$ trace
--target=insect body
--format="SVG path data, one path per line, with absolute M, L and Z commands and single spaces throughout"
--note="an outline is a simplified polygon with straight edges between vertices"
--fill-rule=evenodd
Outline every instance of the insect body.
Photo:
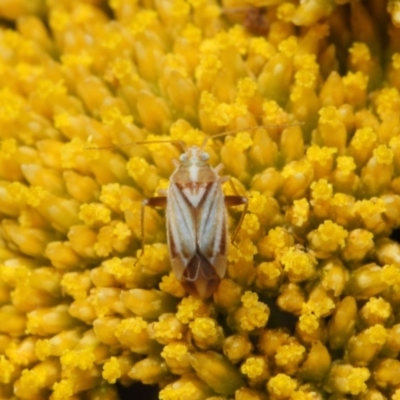
M 222 163 L 213 169 L 208 163 L 209 156 L 202 147 L 192 146 L 185 151 L 180 157 L 180 162 L 176 161 L 176 168 L 170 179 L 170 183 L 166 196 L 154 197 L 144 201 L 143 206 L 166 206 L 167 236 L 172 268 L 176 276 L 188 293 L 194 296 L 204 298 L 210 297 L 217 289 L 226 272 L 228 248 L 228 232 L 226 206 L 246 205 L 233 238 L 235 238 L 247 208 L 247 198 L 238 195 L 224 196 L 221 184 L 230 178 L 218 175 L 222 168 Z M 143 212 L 142 214 L 142 229 L 143 227 Z

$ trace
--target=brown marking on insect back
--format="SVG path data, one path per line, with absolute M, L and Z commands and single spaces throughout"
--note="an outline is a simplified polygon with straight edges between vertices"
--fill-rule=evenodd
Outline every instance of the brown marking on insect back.
M 183 274 L 181 283 L 187 292 L 196 297 L 205 298 L 212 296 L 219 286 L 220 279 L 211 263 L 204 256 L 197 252 L 189 262 Z

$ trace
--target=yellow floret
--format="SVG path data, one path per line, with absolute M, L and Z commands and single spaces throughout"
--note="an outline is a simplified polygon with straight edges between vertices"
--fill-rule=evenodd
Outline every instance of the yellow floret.
M 365 43 L 359 42 L 355 42 L 349 50 L 349 52 L 351 55 L 352 63 L 357 65 L 358 64 L 366 63 L 366 62 L 370 61 L 371 57 L 370 51 L 368 47 Z
M 201 317 L 208 317 L 208 310 L 206 305 L 199 299 L 194 298 L 190 296 L 185 298 L 179 303 L 176 315 L 177 317 L 182 323 L 187 324 L 196 318 Z
M 279 51 L 288 57 L 291 57 L 295 55 L 298 49 L 298 41 L 297 37 L 293 36 L 290 36 L 290 37 L 284 40 L 279 44 L 278 49 Z
M 95 356 L 93 352 L 93 348 L 85 348 L 87 349 L 76 350 L 78 351 L 72 350 L 66 350 L 63 354 L 60 359 L 61 363 L 64 368 L 69 369 L 78 368 L 82 370 L 86 370 L 92 368 L 94 364 L 95 360 Z
M 15 120 L 20 114 L 24 103 L 21 97 L 12 92 L 8 88 L 4 88 L 0 93 L 0 121 L 7 122 Z
M 391 315 L 392 309 L 391 304 L 386 301 L 382 298 L 378 298 L 372 297 L 366 304 L 363 309 L 367 314 L 369 316 L 376 316 L 385 320 Z
M 285 2 L 281 4 L 280 4 L 277 9 L 277 18 L 283 21 L 287 22 L 291 22 L 295 12 L 295 6 L 293 3 Z
M 166 315 L 164 319 L 158 321 L 153 324 L 153 335 L 156 339 L 162 343 L 170 343 L 168 342 L 179 340 L 183 338 L 183 327 L 180 321 L 172 314 L 168 316 Z
M 169 275 L 166 275 L 162 277 L 162 281 L 159 285 L 160 289 L 165 292 L 170 294 L 176 297 L 183 297 L 185 294 L 185 290 L 177 279 L 175 274 L 171 272 Z
M 369 200 L 362 200 L 357 202 L 354 206 L 354 212 L 360 215 L 362 219 L 367 219 L 367 218 L 377 214 L 384 213 L 386 210 L 386 206 L 383 200 L 379 198 L 377 198 L 379 199 L 373 198 Z
M 15 367 L 12 362 L 7 359 L 4 355 L 0 355 L 0 382 L 5 384 L 10 383 L 11 378 L 15 370 Z
M 257 93 L 258 89 L 257 85 L 255 81 L 248 77 L 243 79 L 242 79 L 238 82 L 237 87 L 237 98 L 240 99 L 244 100 L 250 97 L 255 95 Z
M 385 265 L 382 269 L 382 278 L 384 282 L 398 290 L 400 289 L 400 268 L 395 264 L 391 264 L 389 265 Z
M 121 371 L 119 363 L 116 357 L 111 357 L 104 363 L 103 367 L 103 371 L 102 375 L 104 379 L 108 381 L 109 383 L 113 384 L 115 383 L 117 379 L 121 377 Z
M 267 323 L 269 316 L 270 311 L 267 305 L 259 301 L 258 300 L 258 295 L 253 292 L 248 291 L 242 296 L 241 300 L 243 305 L 236 314 L 236 318 L 238 322 L 240 327 L 245 331 L 251 331 L 257 328 L 261 328 Z
M 340 120 L 340 116 L 339 112 L 337 108 L 333 106 L 325 106 L 327 107 L 322 107 L 319 112 L 318 111 L 320 117 L 319 122 L 326 125 L 335 126 Z
M 282 399 L 289 398 L 294 392 L 297 387 L 297 381 L 284 374 L 278 374 L 271 378 L 267 384 L 267 391 L 275 398 Z
M 304 198 L 300 200 L 295 200 L 293 203 L 292 214 L 292 218 L 291 223 L 295 226 L 301 227 L 302 226 L 308 221 L 310 212 L 310 205 L 307 200 L 307 199 Z
M 388 165 L 392 164 L 394 155 L 392 150 L 385 145 L 380 145 L 374 149 L 373 154 L 376 160 L 379 164 L 384 164 Z
M 315 145 L 311 145 L 307 150 L 307 158 L 310 162 L 319 164 L 323 166 L 324 166 L 332 162 L 333 156 L 337 151 L 337 148 L 321 147 Z
M 61 284 L 66 293 L 70 295 L 76 299 L 81 299 L 86 298 L 89 290 L 92 286 L 89 271 L 84 272 L 86 273 L 71 272 L 64 275 L 61 281 Z
M 350 91 L 353 90 L 358 90 L 356 89 L 364 90 L 367 88 L 368 82 L 368 76 L 359 71 L 355 73 L 353 73 L 349 72 L 347 75 L 342 78 L 343 83 L 346 89 Z
M 102 121 L 105 125 L 112 126 L 117 125 L 128 126 L 133 123 L 133 117 L 130 115 L 123 115 L 121 111 L 118 107 L 114 106 L 115 107 L 108 107 L 103 109 L 101 113 L 101 117 Z
M 263 57 L 267 60 L 271 58 L 276 52 L 276 51 L 275 47 L 264 38 L 262 37 L 254 37 L 256 38 L 251 38 L 249 42 L 249 52 L 250 56 L 252 54 L 259 55 Z
M 51 400 L 63 400 L 70 397 L 74 394 L 74 382 L 70 379 L 63 379 L 60 381 L 55 383 L 52 388 L 53 389 L 53 393 L 50 399 Z
M 356 169 L 356 165 L 353 158 L 348 156 L 339 156 L 336 161 L 337 163 L 337 167 L 342 173 L 349 174 Z
M 376 345 L 380 345 L 380 346 L 384 345 L 387 339 L 388 334 L 386 329 L 382 326 L 382 325 L 378 324 L 367 329 L 365 332 L 368 336 L 368 339 L 371 344 Z
M 299 344 L 292 343 L 287 345 L 283 345 L 279 347 L 275 356 L 275 360 L 278 366 L 283 367 L 291 365 L 297 365 L 301 362 L 306 351 L 305 347 Z
M 218 335 L 218 333 L 216 321 L 210 318 L 206 318 L 202 317 L 204 318 L 197 318 L 189 323 L 189 326 L 194 336 L 203 339 L 208 339 L 210 338 Z
M 315 200 L 328 200 L 332 197 L 333 191 L 332 184 L 329 184 L 327 180 L 323 179 L 321 179 L 317 182 L 313 182 L 311 185 L 311 189 L 312 191 L 311 195 L 314 201 Z
M 259 357 L 250 357 L 246 359 L 246 361 L 241 365 L 240 369 L 242 373 L 243 374 L 247 376 L 251 379 L 257 378 L 258 377 L 263 374 L 264 371 L 266 367 L 266 363 L 264 359 Z
M 316 271 L 315 270 L 317 263 L 316 259 L 309 253 L 305 253 L 299 249 L 295 247 L 289 247 L 280 259 L 285 271 L 289 277 L 290 280 L 294 282 L 300 282 L 304 280 L 309 279 L 313 277 Z
M 165 346 L 164 347 L 162 353 L 161 351 L 161 356 L 164 358 L 173 358 L 178 360 L 179 361 L 187 357 L 188 353 L 189 355 L 188 347 L 186 344 L 178 342 L 174 343 L 171 343 Z
M 301 69 L 295 73 L 295 80 L 296 84 L 302 87 L 315 89 L 315 87 L 317 82 L 317 78 L 314 73 L 314 72 L 308 69 Z
M 391 117 L 395 114 L 399 112 L 400 108 L 400 95 L 398 90 L 393 87 L 385 88 L 380 91 L 379 92 L 376 99 L 376 105 L 377 111 L 381 119 L 385 119 Z
M 311 334 L 316 331 L 319 327 L 319 322 L 317 316 L 314 314 L 304 314 L 299 317 L 299 328 L 303 331 L 309 334 Z
M 227 138 L 225 145 L 237 151 L 243 152 L 244 151 L 251 147 L 253 143 L 250 135 L 249 132 L 241 132 L 232 137 Z
M 344 228 L 328 219 L 316 229 L 318 230 L 312 231 L 309 235 L 310 244 L 313 249 L 324 251 L 335 251 L 339 248 L 344 247 L 345 243 L 348 233 Z
M 196 26 L 190 23 L 188 23 L 184 28 L 182 31 L 182 37 L 188 40 L 190 44 L 191 43 L 193 44 L 197 44 L 201 41 L 202 35 L 202 31 Z
M 280 107 L 276 101 L 272 100 L 268 100 L 263 102 L 262 106 L 264 115 L 265 115 L 265 122 L 268 126 L 270 124 L 273 125 L 282 125 L 288 123 L 288 114 Z
M 160 400 L 184 400 L 189 398 L 192 399 L 194 394 L 196 393 L 196 390 L 194 386 L 189 383 L 186 384 L 186 385 L 178 388 L 178 389 L 172 386 L 168 386 L 160 391 L 159 396 Z
M 155 11 L 148 9 L 143 9 L 136 14 L 134 19 L 130 26 L 130 28 L 133 34 L 144 32 L 153 22 L 157 20 L 157 14 Z

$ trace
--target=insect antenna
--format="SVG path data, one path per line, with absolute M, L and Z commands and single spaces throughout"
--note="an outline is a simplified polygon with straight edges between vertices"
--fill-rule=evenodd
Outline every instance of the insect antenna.
M 119 149 L 117 148 L 139 145 L 151 144 L 164 143 L 171 143 L 171 144 L 180 146 L 184 153 L 185 151 L 186 153 L 187 149 L 186 145 L 183 141 L 179 140 L 175 140 L 171 139 L 172 140 L 162 140 L 140 141 L 129 143 L 127 143 L 115 146 L 95 147 L 87 147 L 84 149 L 89 150 L 96 150 L 115 149 Z
M 301 125 L 304 123 L 300 122 L 292 122 L 294 123 L 282 124 L 281 124 L 259 125 L 243 129 L 240 129 L 223 132 L 215 135 L 206 137 L 203 142 L 200 148 L 201 151 L 204 151 L 205 147 L 209 139 L 214 139 L 230 135 L 234 135 L 242 132 L 251 131 L 261 128 L 283 127 L 287 127 L 297 125 Z

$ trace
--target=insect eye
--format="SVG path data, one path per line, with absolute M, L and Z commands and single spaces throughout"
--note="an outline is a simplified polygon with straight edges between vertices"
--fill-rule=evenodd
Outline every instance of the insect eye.
M 182 153 L 184 154 L 181 154 L 179 159 L 180 159 L 181 162 L 186 162 L 188 159 L 187 155 L 185 154 L 187 153 Z
M 204 161 L 210 160 L 209 159 L 209 154 L 205 152 L 204 151 L 201 155 L 201 159 Z

